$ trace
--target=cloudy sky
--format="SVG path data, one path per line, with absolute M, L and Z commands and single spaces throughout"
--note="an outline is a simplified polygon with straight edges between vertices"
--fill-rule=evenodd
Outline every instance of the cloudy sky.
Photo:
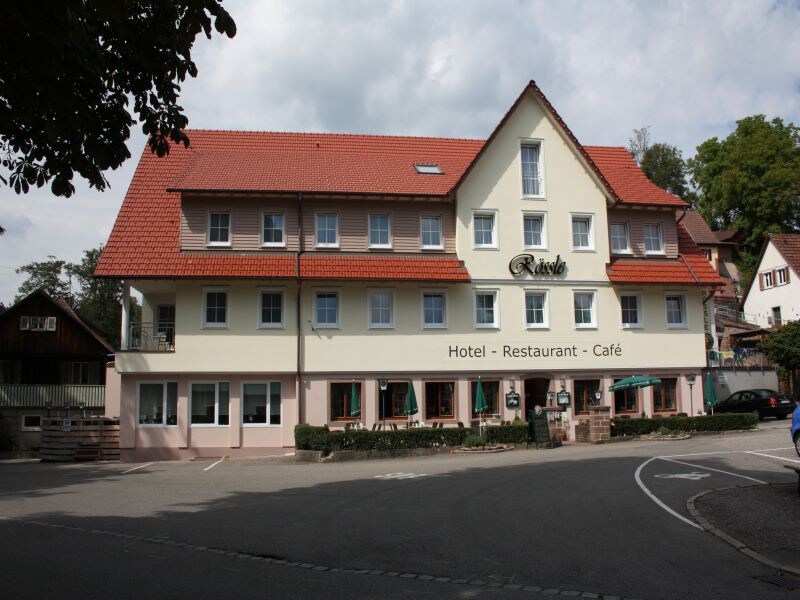
M 238 24 L 236 38 L 198 38 L 194 53 L 200 76 L 184 85 L 181 100 L 193 128 L 366 133 L 486 138 L 527 83 L 535 80 L 582 144 L 626 146 L 634 128 L 649 126 L 653 140 L 677 145 L 688 159 L 698 144 L 713 136 L 726 137 L 741 117 L 761 113 L 800 125 L 800 1 L 660 1 L 414 0 L 225 0 L 224 4 Z M 23 278 L 14 268 L 52 256 L 78 262 L 85 251 L 106 241 L 145 141 L 136 131 L 129 145 L 133 159 L 108 176 L 112 188 L 100 194 L 79 183 L 74 198 L 54 198 L 39 190 L 22 197 L 0 187 L 0 222 L 8 231 L 0 240 L 0 302 L 11 303 Z

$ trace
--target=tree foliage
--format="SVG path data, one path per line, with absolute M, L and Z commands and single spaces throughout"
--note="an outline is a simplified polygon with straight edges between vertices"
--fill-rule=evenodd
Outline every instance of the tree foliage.
M 78 287 L 75 296 L 75 307 L 82 317 L 90 321 L 106 333 L 108 340 L 115 348 L 119 348 L 119 343 L 121 323 L 121 305 L 124 289 L 121 279 L 100 279 L 93 276 L 103 250 L 101 246 L 94 249 L 84 251 L 84 257 L 80 263 L 69 265 L 71 273 L 77 281 Z
M 685 199 L 688 195 L 688 189 L 686 183 L 686 164 L 679 149 L 666 143 L 655 143 L 645 149 L 640 162 L 640 167 L 645 174 L 653 183 L 679 197 Z
M 633 136 L 629 139 L 628 150 L 638 165 L 641 165 L 645 153 L 650 146 L 650 139 L 649 126 L 645 126 L 633 130 Z
M 6 2 L 0 22 L 0 186 L 7 185 L 20 194 L 51 181 L 51 191 L 58 196 L 70 196 L 74 191 L 72 180 L 75 174 L 87 180 L 91 187 L 102 190 L 108 185 L 103 172 L 120 166 L 130 155 L 126 143 L 136 119 L 140 120 L 151 150 L 161 156 L 169 152 L 169 142 L 190 144 L 184 130 L 188 121 L 177 101 L 181 89 L 179 83 L 198 72 L 190 54 L 195 38 L 202 31 L 210 39 L 213 28 L 233 38 L 237 26 L 218 0 L 69 0 L 49 1 Z
M 767 357 L 772 361 L 788 371 L 792 371 L 800 369 L 800 321 L 792 321 L 774 331 L 768 338 L 761 342 L 760 347 Z
M 800 230 L 800 130 L 793 124 L 785 124 L 779 117 L 768 122 L 764 115 L 754 115 L 738 121 L 736 130 L 723 140 L 713 137 L 698 146 L 696 156 L 687 161 L 693 184 L 698 188 L 698 208 L 714 229 L 733 229 L 744 232 L 744 250 L 752 254 L 757 253 L 766 233 L 793 233 Z
M 71 304 L 73 299 L 71 290 L 70 271 L 70 265 L 66 261 L 57 259 L 54 255 L 49 255 L 46 261 L 32 262 L 15 269 L 16 274 L 25 273 L 29 276 L 18 288 L 18 294 L 15 298 L 15 303 L 34 291 L 41 289 L 51 297 L 64 299 Z

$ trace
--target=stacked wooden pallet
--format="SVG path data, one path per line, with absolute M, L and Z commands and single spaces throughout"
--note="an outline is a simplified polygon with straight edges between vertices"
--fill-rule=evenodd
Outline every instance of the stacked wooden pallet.
M 77 460 L 119 460 L 119 419 L 98 418 L 84 419 L 43 419 L 42 428 L 42 443 L 40 451 L 40 458 L 45 461 L 64 462 L 69 462 Z

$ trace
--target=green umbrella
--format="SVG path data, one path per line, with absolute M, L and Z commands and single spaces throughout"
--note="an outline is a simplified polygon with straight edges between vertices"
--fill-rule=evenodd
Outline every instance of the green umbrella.
M 481 414 L 487 410 L 488 406 L 486 402 L 481 380 L 479 378 L 476 385 L 475 404 L 475 412 Z
M 406 413 L 409 415 L 413 415 L 418 413 L 418 407 L 415 392 L 412 381 L 410 379 L 408 382 L 408 392 L 406 400 Z
M 650 386 L 661 383 L 661 380 L 655 377 L 645 376 L 634 376 L 629 378 L 621 379 L 609 387 L 609 391 L 613 392 L 616 391 L 634 388 L 641 388 Z
M 709 372 L 705 377 L 704 384 L 704 402 L 706 405 L 711 407 L 713 414 L 713 407 L 716 405 L 717 401 L 716 393 L 714 388 L 712 376 Z
M 360 415 L 360 403 L 358 395 L 358 390 L 357 385 L 355 381 L 353 381 L 351 389 L 350 410 L 350 417 L 356 417 Z

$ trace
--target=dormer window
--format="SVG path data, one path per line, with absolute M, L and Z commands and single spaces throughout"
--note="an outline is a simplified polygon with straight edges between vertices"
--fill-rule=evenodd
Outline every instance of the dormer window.
M 208 228 L 208 246 L 230 246 L 230 213 L 212 212 L 209 213 Z
M 415 171 L 419 174 L 428 175 L 439 174 L 443 174 L 443 171 L 440 166 L 436 164 L 421 163 L 414 164 Z

